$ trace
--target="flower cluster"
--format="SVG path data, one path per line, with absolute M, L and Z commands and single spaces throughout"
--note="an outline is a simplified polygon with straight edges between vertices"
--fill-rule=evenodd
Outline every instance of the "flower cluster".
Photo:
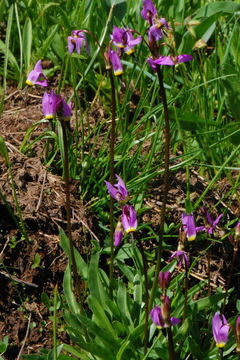
M 124 232 L 128 233 L 136 231 L 137 227 L 137 215 L 135 209 L 130 205 L 125 203 L 128 199 L 128 192 L 125 185 L 124 181 L 122 180 L 120 176 L 116 175 L 118 182 L 114 185 L 107 181 L 105 181 L 110 196 L 117 200 L 122 207 L 122 213 L 121 217 L 116 226 L 114 236 L 114 246 L 118 246 L 123 238 Z
M 147 21 L 149 25 L 148 36 L 148 45 L 151 52 L 152 56 L 147 59 L 148 63 L 154 71 L 157 71 L 157 66 L 160 65 L 174 66 L 175 65 L 192 60 L 192 56 L 186 54 L 176 55 L 173 47 L 170 43 L 168 45 L 171 51 L 171 54 L 167 56 L 160 55 L 160 48 L 158 43 L 165 35 L 168 39 L 168 33 L 171 32 L 171 28 L 166 19 L 158 17 L 157 11 L 152 1 L 153 0 L 143 0 L 143 8 L 141 12 L 142 17 Z
M 45 119 L 52 120 L 57 114 L 61 120 L 62 119 L 66 121 L 69 120 L 72 114 L 72 103 L 67 104 L 65 100 L 61 96 L 52 91 L 49 92 L 45 92 L 42 99 L 42 108 Z M 42 70 L 41 59 L 36 64 L 34 68 L 28 75 L 26 82 L 29 86 L 38 85 L 44 87 L 48 87 L 48 81 L 47 77 L 43 74 Z
M 71 32 L 71 36 L 68 36 L 68 51 L 71 55 L 75 49 L 79 55 L 80 54 L 82 47 L 85 46 L 86 51 L 88 54 L 89 56 L 90 52 L 87 39 L 85 33 L 81 30 L 74 30 Z
M 139 44 L 142 40 L 141 36 L 134 38 L 133 33 L 134 35 L 134 30 L 126 28 L 119 28 L 115 26 L 114 26 L 112 34 L 110 35 L 111 43 L 115 46 L 116 50 L 113 50 L 111 46 L 109 47 L 107 57 L 110 61 L 113 69 L 114 75 L 117 76 L 121 75 L 123 73 L 123 69 L 122 64 L 120 59 L 123 54 L 132 55 L 135 49 L 135 46 Z
M 160 329 L 165 328 L 179 324 L 181 321 L 181 319 L 173 317 L 170 316 L 171 310 L 171 303 L 170 299 L 167 295 L 167 290 L 169 286 L 171 279 L 171 273 L 168 271 L 164 272 L 160 272 L 159 275 L 159 285 L 163 292 L 162 300 L 162 304 L 160 308 L 157 304 L 150 312 L 150 316 L 152 321 L 156 326 L 156 327 Z

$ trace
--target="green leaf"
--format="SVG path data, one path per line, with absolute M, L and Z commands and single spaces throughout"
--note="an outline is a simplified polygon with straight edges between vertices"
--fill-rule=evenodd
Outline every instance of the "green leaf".
M 127 340 L 124 340 L 117 354 L 116 359 L 117 360 L 121 360 L 122 358 L 122 356 L 124 352 L 127 348 L 130 343 L 130 340 L 126 339 Z
M 0 136 L 0 155 L 1 153 L 4 158 L 7 165 L 7 166 L 9 165 L 9 161 L 8 152 L 5 142 L 2 136 Z
M 169 107 L 169 115 L 170 119 L 179 123 L 182 129 L 189 131 L 195 131 L 198 129 L 208 126 L 215 126 L 215 128 L 218 124 L 214 121 L 201 118 L 193 113 L 189 111 L 183 111 L 183 110 L 176 107 Z
M 119 19 L 120 20 L 122 20 L 127 10 L 127 5 L 126 0 L 105 0 L 105 1 L 109 8 L 113 6 L 114 6 L 113 13 L 113 17 L 115 17 Z
M 99 276 L 99 271 L 98 267 L 99 263 L 99 259 L 100 253 L 98 252 L 94 254 L 92 254 L 89 266 L 88 277 L 88 283 L 91 296 L 95 298 L 102 305 L 100 306 L 104 306 L 105 302 L 105 301 L 108 297 L 104 290 L 102 283 Z
M 220 13 L 224 13 L 232 15 L 233 14 L 236 12 L 240 11 L 240 4 L 236 3 L 238 2 L 228 1 L 215 1 L 217 2 L 212 2 L 201 8 L 196 12 L 196 18 L 205 17 L 209 17 L 216 14 Z
M 86 263 L 83 259 L 79 252 L 74 247 L 74 253 L 76 261 L 77 269 L 79 274 L 82 278 L 83 280 L 87 280 L 88 272 L 88 267 Z M 63 229 L 60 229 L 59 233 L 60 235 L 60 244 L 66 254 L 67 254 L 68 258 L 70 258 L 70 253 L 69 240 Z
M 134 301 L 141 305 L 142 303 L 142 283 L 141 276 L 138 274 L 136 274 L 133 281 L 134 287 L 134 292 L 133 297 L 134 295 Z
M 80 309 L 78 303 L 72 290 L 72 277 L 71 273 L 70 264 L 68 263 L 67 267 L 64 273 L 63 284 L 63 288 L 65 296 L 66 299 L 70 310 L 73 312 L 71 313 L 80 313 Z
M 126 288 L 122 281 L 120 279 L 118 283 L 117 301 L 118 307 L 121 313 L 123 322 L 127 326 L 133 323 L 132 322 L 132 321 L 130 313 L 128 307 L 127 293 Z
M 205 309 L 210 308 L 214 305 L 217 305 L 218 302 L 222 300 L 225 296 L 224 292 L 219 294 L 216 294 L 209 296 L 203 298 L 196 301 L 194 301 L 189 305 L 192 307 L 197 306 L 197 311 L 199 311 Z
M 53 26 L 52 25 L 51 31 L 49 35 L 44 41 L 42 45 L 37 52 L 36 57 L 40 59 L 44 57 L 47 52 L 48 50 L 49 52 L 49 48 L 54 39 L 57 32 L 59 28 L 59 25 L 57 24 Z
M 116 334 L 105 312 L 103 307 L 97 298 L 96 298 L 91 295 L 88 298 L 88 302 L 91 309 L 94 315 L 94 318 L 96 318 L 98 322 L 98 324 L 111 334 L 112 338 L 116 338 Z
M 23 50 L 24 48 L 23 55 L 25 66 L 25 68 L 28 72 L 30 69 L 31 58 L 32 40 L 32 23 L 30 18 L 27 18 L 24 25 L 23 32 Z

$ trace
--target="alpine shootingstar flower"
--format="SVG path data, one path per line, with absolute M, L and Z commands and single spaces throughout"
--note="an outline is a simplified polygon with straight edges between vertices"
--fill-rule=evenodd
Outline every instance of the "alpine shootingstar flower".
M 166 290 L 168 287 L 170 283 L 171 279 L 171 273 L 168 271 L 164 272 L 162 270 L 159 274 L 159 285 L 162 290 Z
M 45 92 L 42 99 L 42 108 L 45 119 L 53 119 L 53 118 L 56 114 L 59 106 L 61 103 L 61 97 L 58 95 L 53 91 L 49 92 L 51 93 Z
M 137 227 L 137 215 L 135 210 L 132 206 L 128 205 L 124 205 L 122 209 L 122 214 L 121 219 L 124 230 L 128 233 L 136 231 Z
M 185 231 L 188 241 L 192 241 L 195 240 L 197 232 L 194 220 L 194 218 L 193 214 L 189 214 L 183 213 L 182 216 L 182 220 L 183 230 Z
M 236 329 L 235 327 L 236 335 L 236 340 L 237 346 L 236 350 L 239 354 L 240 350 L 240 316 L 238 316 L 236 322 Z
M 169 261 L 173 260 L 175 257 L 177 260 L 177 264 L 180 268 L 184 263 L 184 265 L 185 268 L 189 268 L 190 264 L 190 261 L 188 256 L 186 252 L 181 250 L 176 250 L 178 251 L 173 252 L 169 259 Z
M 128 196 L 128 192 L 126 188 L 126 186 L 124 182 L 119 175 L 115 175 L 118 181 L 117 184 L 113 185 L 110 182 L 106 181 L 105 182 L 106 185 L 109 193 L 110 195 L 111 196 L 118 201 L 124 201 L 126 200 Z
M 179 324 L 181 321 L 181 319 L 173 317 L 170 317 L 170 300 L 167 296 L 166 298 L 165 296 L 164 303 L 160 308 L 157 304 L 150 312 L 150 316 L 152 321 L 156 326 L 156 327 L 160 329 L 165 328 Z
M 151 25 L 153 25 L 153 21 L 157 16 L 157 11 L 152 1 L 150 0 L 143 0 L 143 8 L 141 12 L 141 16 Z
M 71 32 L 71 36 L 68 36 L 68 51 L 71 55 L 76 48 L 77 53 L 80 54 L 82 47 L 85 45 L 86 52 L 89 54 L 90 53 L 88 44 L 86 36 L 84 32 L 80 30 L 74 30 Z
M 218 348 L 223 348 L 226 344 L 228 340 L 228 335 L 230 328 L 230 326 L 227 321 L 224 315 L 218 313 L 220 312 L 216 312 L 212 320 L 212 330 L 214 339 Z
M 214 221 L 210 214 L 206 209 L 204 206 L 204 210 L 207 224 L 203 227 L 205 231 L 209 234 L 213 234 L 213 232 L 223 215 L 224 214 L 220 214 Z
M 123 227 L 121 221 L 118 221 L 118 222 L 115 229 L 114 236 L 114 246 L 116 246 L 117 247 L 120 243 L 124 235 L 123 231 Z
M 37 85 L 39 85 L 43 87 L 47 87 L 48 86 L 48 82 L 47 78 L 43 73 L 41 62 L 41 60 L 39 60 L 35 65 L 34 69 L 29 73 L 26 82 L 26 84 L 30 86 Z
M 142 37 L 140 36 L 134 39 L 133 34 L 133 29 L 119 28 L 115 26 L 114 25 L 113 31 L 110 37 L 114 45 L 119 48 L 124 50 L 125 53 L 129 55 L 133 53 L 134 51 L 134 47 L 142 41 Z
M 119 76 L 122 75 L 123 71 L 123 67 L 121 62 L 119 54 L 115 51 L 110 48 L 109 49 L 108 54 L 110 62 L 111 62 L 113 70 L 115 76 Z
M 157 69 L 156 65 L 161 65 L 174 66 L 180 63 L 186 62 L 191 60 L 194 58 L 190 55 L 184 54 L 183 55 L 173 56 L 160 56 L 158 59 L 148 58 L 148 63 L 155 72 Z

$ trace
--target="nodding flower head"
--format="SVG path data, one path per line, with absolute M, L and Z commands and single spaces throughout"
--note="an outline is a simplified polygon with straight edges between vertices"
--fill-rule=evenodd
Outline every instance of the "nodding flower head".
M 183 230 L 185 231 L 187 239 L 190 241 L 191 241 L 195 240 L 197 232 L 194 220 L 194 218 L 193 214 L 189 214 L 183 213 L 182 216 L 182 222 Z
M 130 29 L 120 28 L 114 26 L 112 34 L 110 36 L 112 41 L 115 46 L 119 48 L 124 50 L 125 53 L 129 55 L 133 53 L 134 51 L 134 47 L 142 41 L 142 37 L 140 36 L 136 38 L 133 37 L 133 33 L 134 31 Z
M 120 244 L 122 239 L 124 235 L 123 228 L 121 221 L 118 221 L 117 225 L 115 229 L 114 236 L 114 244 L 116 247 Z
M 228 332 L 229 334 L 230 327 L 224 315 L 220 314 L 218 313 L 220 312 L 216 312 L 212 320 L 212 330 L 214 339 L 218 348 L 223 348 L 226 344 L 228 340 Z
M 47 120 L 53 119 L 53 118 L 56 114 L 58 109 L 61 102 L 61 97 L 58 95 L 53 91 L 49 92 L 51 93 L 45 92 L 42 99 L 42 108 L 45 119 L 49 119 Z
M 43 87 L 47 87 L 48 86 L 48 82 L 47 77 L 43 74 L 42 69 L 41 60 L 39 60 L 35 65 L 34 69 L 29 73 L 26 82 L 26 84 L 30 86 L 37 85 L 39 85 Z
M 115 185 L 112 185 L 110 182 L 106 181 L 105 182 L 106 185 L 109 193 L 112 197 L 118 201 L 124 201 L 126 200 L 128 196 L 128 192 L 126 188 L 126 186 L 124 182 L 119 175 L 115 175 L 118 181 Z
M 128 233 L 136 231 L 137 227 L 137 215 L 135 210 L 132 206 L 128 205 L 124 205 L 122 209 L 122 214 L 121 219 L 124 230 Z
M 68 121 L 69 121 L 72 115 L 72 103 L 67 103 L 64 98 L 61 98 L 61 100 L 60 105 L 59 105 L 57 110 L 57 114 L 61 120 Z
M 80 54 L 82 47 L 85 46 L 86 51 L 88 54 L 90 53 L 88 44 L 86 36 L 84 32 L 80 30 L 74 30 L 71 32 L 71 36 L 68 37 L 68 51 L 71 55 L 75 49 L 79 55 Z
M 152 321 L 156 326 L 156 327 L 160 329 L 165 328 L 179 324 L 182 320 L 174 317 L 170 317 L 170 301 L 169 297 L 166 296 L 163 303 L 161 307 L 160 307 L 156 305 L 150 312 L 150 316 Z
M 211 216 L 210 214 L 205 207 L 203 209 L 205 214 L 206 224 L 204 228 L 205 231 L 209 234 L 213 234 L 213 232 L 223 215 L 224 214 L 221 214 L 214 220 Z
M 236 322 L 236 327 L 235 332 L 236 330 L 236 335 L 237 349 L 236 349 L 239 354 L 240 350 L 240 316 L 238 316 Z
M 168 287 L 170 283 L 171 279 L 171 273 L 168 271 L 164 272 L 162 270 L 159 274 L 159 285 L 162 290 L 166 290 Z
M 188 256 L 186 252 L 181 250 L 176 250 L 178 251 L 173 252 L 169 259 L 169 261 L 173 260 L 175 257 L 177 260 L 177 264 L 180 268 L 184 263 L 184 265 L 185 268 L 189 268 L 190 264 L 190 261 Z
M 112 66 L 113 71 L 115 76 L 119 76 L 123 74 L 123 67 L 120 58 L 119 54 L 115 51 L 110 48 L 109 47 L 108 55 L 110 62 Z
M 154 19 L 157 17 L 157 11 L 152 1 L 153 0 L 143 0 L 143 9 L 141 11 L 141 15 L 150 25 L 154 25 L 153 24 Z
M 184 54 L 183 55 L 173 56 L 160 56 L 158 59 L 154 60 L 154 63 L 157 65 L 161 65 L 174 66 L 180 63 L 186 62 L 191 60 L 194 58 L 190 55 Z
M 162 19 L 156 19 L 154 23 L 150 28 L 148 32 L 148 36 L 149 44 L 150 48 L 152 48 L 154 44 L 163 38 L 164 32 L 164 28 L 169 30 L 170 29 L 171 29 L 165 18 L 160 18 Z

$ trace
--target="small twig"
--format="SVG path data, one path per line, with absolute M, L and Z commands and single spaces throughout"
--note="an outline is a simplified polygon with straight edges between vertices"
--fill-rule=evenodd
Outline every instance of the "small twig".
M 13 275 L 11 275 L 6 272 L 2 270 L 0 270 L 0 274 L 1 274 L 13 281 L 15 281 L 19 283 L 25 284 L 25 285 L 33 287 L 38 288 L 38 285 L 37 284 L 28 282 L 20 279 Z
M 41 189 L 41 190 L 37 206 L 36 207 L 35 212 L 36 212 L 38 211 L 42 201 L 43 196 L 43 192 L 46 180 L 47 172 L 46 170 L 45 172 L 43 182 Z
M 28 337 L 29 333 L 31 320 L 32 314 L 30 313 L 28 321 L 26 333 L 22 343 L 22 345 L 20 349 L 19 353 L 16 360 L 20 360 L 21 358 L 22 353 Z

